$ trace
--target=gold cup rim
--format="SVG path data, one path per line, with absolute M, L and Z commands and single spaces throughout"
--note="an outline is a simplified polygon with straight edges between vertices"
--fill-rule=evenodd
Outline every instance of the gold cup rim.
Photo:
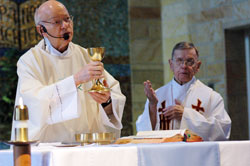
M 76 142 L 85 143 L 92 144 L 90 143 L 105 144 L 110 144 L 115 141 L 115 133 L 108 132 L 104 132 L 102 133 L 87 133 L 75 134 L 75 140 Z
M 89 55 L 92 61 L 102 61 L 103 57 L 104 59 L 105 47 L 90 47 L 88 48 L 87 49 L 88 55 Z

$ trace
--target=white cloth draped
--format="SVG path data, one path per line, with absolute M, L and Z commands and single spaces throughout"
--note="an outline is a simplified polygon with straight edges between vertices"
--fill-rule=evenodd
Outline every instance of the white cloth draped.
M 78 89 L 75 85 L 73 74 L 77 73 L 80 69 L 90 62 L 90 60 L 86 49 L 70 42 L 67 51 L 61 54 L 52 47 L 48 41 L 46 42 L 47 46 L 45 49 L 44 44 L 44 39 L 39 44 L 32 48 L 21 57 L 17 64 L 17 73 L 19 77 L 16 98 L 16 105 L 18 105 L 19 98 L 22 97 L 29 110 L 29 119 L 28 123 L 30 140 L 38 140 L 42 142 L 74 141 L 74 134 L 78 133 L 95 132 L 115 132 L 118 138 L 122 127 L 121 121 L 126 98 L 121 92 L 119 82 L 112 77 L 108 72 L 104 71 L 105 78 L 111 89 L 112 106 L 113 110 L 113 115 L 108 117 L 101 105 L 96 102 L 86 91 L 92 87 L 92 81 L 83 84 Z M 12 127 L 12 140 L 14 137 L 14 132 Z
M 223 99 L 219 94 L 208 87 L 194 77 L 193 79 L 187 83 L 181 86 L 174 79 L 170 82 L 164 86 L 155 91 L 158 98 L 157 110 L 162 107 L 161 102 L 165 101 L 167 107 L 171 105 L 175 105 L 175 99 L 179 99 L 184 107 L 184 112 L 181 121 L 175 120 L 170 127 L 173 129 L 189 129 L 196 133 L 200 136 L 205 140 L 213 141 L 216 140 L 224 140 L 228 139 L 230 135 L 231 125 L 231 120 L 224 108 L 224 104 Z M 149 101 L 147 100 L 144 110 L 143 114 L 139 116 L 136 123 L 137 131 L 143 131 L 152 130 L 151 122 L 149 115 Z M 198 100 L 201 101 L 200 108 L 204 108 L 204 112 L 200 110 L 198 111 L 191 106 L 198 106 Z M 157 122 L 155 130 L 159 130 L 160 127 L 159 112 L 157 112 Z

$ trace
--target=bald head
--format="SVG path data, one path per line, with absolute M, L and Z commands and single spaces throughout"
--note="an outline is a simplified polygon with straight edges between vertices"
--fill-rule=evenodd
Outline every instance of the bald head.
M 53 16 L 57 15 L 58 13 L 59 15 L 58 11 L 63 11 L 63 10 L 68 12 L 64 5 L 61 3 L 57 1 L 53 0 L 51 0 L 44 2 L 36 11 L 34 16 L 35 24 L 37 25 L 43 20 L 47 20 L 53 18 Z
M 73 37 L 73 21 L 68 12 L 66 8 L 63 4 L 59 2 L 54 0 L 44 2 L 35 12 L 35 17 L 36 29 L 39 34 L 48 39 L 53 47 L 59 51 L 62 52 L 66 50 Z M 70 36 L 68 37 L 70 38 L 64 39 L 64 35 Z

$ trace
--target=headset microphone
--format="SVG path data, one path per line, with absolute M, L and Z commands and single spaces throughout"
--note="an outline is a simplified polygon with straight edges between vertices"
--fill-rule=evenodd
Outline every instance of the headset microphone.
M 69 38 L 69 34 L 67 33 L 66 32 L 63 36 L 64 40 L 68 40 Z
M 66 33 L 61 37 L 57 37 L 50 34 L 48 32 L 45 26 L 41 25 L 41 27 L 44 33 L 46 33 L 50 36 L 54 38 L 63 38 L 64 40 L 68 40 L 69 39 L 69 35 L 70 34 Z

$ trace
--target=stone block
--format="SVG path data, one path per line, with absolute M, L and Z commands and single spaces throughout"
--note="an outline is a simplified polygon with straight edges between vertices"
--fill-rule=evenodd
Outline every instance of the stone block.
M 226 6 L 232 5 L 232 0 L 210 0 L 210 3 L 211 7 L 216 7 L 225 6 L 228 5 Z
M 145 102 L 135 102 L 134 104 L 136 108 L 133 108 L 133 118 L 132 122 L 133 128 L 134 133 L 132 134 L 136 134 L 137 130 L 136 132 L 136 122 L 139 116 L 143 113 L 144 107 L 146 101 L 145 99 Z
M 223 75 L 225 72 L 225 64 L 223 63 L 218 63 L 216 64 L 208 64 L 207 67 L 207 76 L 210 77 L 214 77 L 219 75 Z
M 142 19 L 138 20 L 139 19 L 135 20 L 131 20 L 130 23 L 130 40 L 143 39 L 161 39 L 161 23 L 160 19 Z
M 206 22 L 209 21 L 213 21 L 225 19 L 229 18 L 231 19 L 236 16 L 232 15 L 234 8 L 233 10 L 232 6 L 221 6 L 223 7 L 214 8 L 210 8 L 199 11 L 199 13 L 195 12 L 197 13 L 192 12 L 188 14 L 188 18 L 191 24 L 198 23 Z
M 161 16 L 161 8 L 159 7 L 130 7 L 129 12 L 130 18 L 133 19 L 152 19 L 159 18 L 160 20 Z
M 148 20 L 149 24 L 150 22 L 149 29 L 149 38 L 154 39 L 162 39 L 162 24 L 160 19 L 156 19 L 158 20 Z
M 148 39 L 150 40 L 135 40 L 131 42 L 130 51 L 131 58 L 130 56 L 130 61 L 132 65 L 137 64 L 162 64 L 162 45 L 161 40 L 156 39 L 158 40 L 151 39 L 153 40 Z
M 147 19 L 143 20 L 138 20 L 134 19 L 130 21 L 130 40 L 143 39 L 148 39 L 149 37 L 149 25 L 146 23 L 148 22 Z
M 147 80 L 150 80 L 152 83 L 153 88 L 154 88 L 154 84 L 156 83 L 161 84 L 163 83 L 163 71 L 161 70 L 134 70 L 133 75 L 133 80 L 132 80 L 134 84 L 139 84 L 143 85 L 143 82 Z
M 168 49 L 164 50 L 166 49 L 163 50 L 168 52 L 164 52 L 164 56 L 168 56 L 169 58 L 169 54 L 171 58 L 171 53 L 173 48 L 178 42 L 185 41 L 191 41 L 190 38 L 191 40 L 191 35 L 189 34 L 183 34 L 185 35 L 180 35 L 172 37 L 167 37 L 163 39 L 163 47 Z
M 169 81 L 173 79 L 173 74 L 171 70 L 170 69 L 169 65 L 164 65 L 164 84 L 168 83 Z
M 201 9 L 202 11 L 202 2 L 205 0 L 201 1 L 203 0 L 189 0 L 185 2 L 187 3 L 186 4 L 188 9 L 188 13 L 196 13 L 200 11 Z
M 129 0 L 129 7 L 160 7 L 161 5 L 161 0 Z
M 233 14 L 238 20 L 241 19 L 245 19 L 250 18 L 250 9 L 249 11 L 250 2 L 248 1 L 243 1 L 245 2 L 238 3 L 231 7 L 233 7 Z
M 194 43 L 211 42 L 219 41 L 223 40 L 223 34 L 224 34 L 221 22 L 219 21 L 216 21 L 212 22 L 208 22 L 200 24 L 197 24 L 191 27 L 190 28 L 192 36 L 192 40 Z
M 168 65 L 169 64 L 168 60 L 171 59 L 172 55 L 170 54 L 172 54 L 172 50 L 174 46 L 176 43 L 166 44 L 164 41 L 163 46 L 163 63 L 164 65 Z
M 161 0 L 161 5 L 164 6 L 173 5 L 171 4 L 183 2 L 183 0 Z
M 135 102 L 133 105 L 132 109 L 135 114 L 136 116 L 136 114 L 139 115 L 143 113 L 141 112 L 143 112 L 146 101 L 146 98 L 145 101 L 139 102 Z M 133 115 L 133 119 L 136 120 L 137 118 L 136 119 Z
M 197 48 L 199 52 L 199 58 L 206 57 L 210 55 L 211 53 L 212 51 L 213 53 L 212 47 L 213 49 L 213 44 L 214 43 L 210 42 L 203 44 L 199 44 L 199 42 L 196 44 L 195 42 L 194 44 Z
M 135 102 L 134 105 L 133 110 L 132 108 L 133 112 L 133 124 L 135 124 L 135 123 L 138 118 L 138 116 L 142 114 L 143 112 L 146 101 L 146 100 L 143 102 Z
M 196 74 L 197 79 L 198 78 L 201 78 L 206 77 L 206 70 L 207 72 L 206 62 L 204 60 L 200 59 L 202 63 L 199 70 Z
M 201 1 L 200 2 L 200 9 L 202 10 L 211 8 L 211 4 L 210 0 L 203 0 Z M 191 1 L 195 1 L 197 0 L 193 0 Z
M 180 0 L 180 2 L 171 4 L 172 5 L 168 5 L 162 6 L 162 19 L 171 18 L 173 18 L 186 15 L 189 13 L 189 5 L 185 2 L 187 1 L 183 2 L 183 0 Z
M 215 42 L 214 45 L 214 49 L 213 50 L 215 59 L 218 60 L 226 61 L 225 60 L 225 49 L 224 42 L 222 41 L 218 42 Z
M 163 65 L 161 64 L 133 64 L 131 65 L 130 66 L 132 71 L 140 70 L 144 70 L 146 71 L 150 70 L 148 71 L 154 70 L 158 70 L 158 71 L 162 70 L 163 72 Z
M 187 16 L 179 16 L 181 17 L 170 18 L 172 19 L 167 19 L 163 20 L 163 31 L 162 29 L 163 38 L 177 36 L 175 35 L 180 35 L 187 34 L 189 32 L 188 27 L 188 20 Z
M 144 87 L 143 82 L 140 84 L 137 83 L 138 84 L 133 83 L 135 84 L 132 84 L 132 100 L 133 104 L 135 102 L 144 102 L 146 101 L 146 97 L 144 93 Z

